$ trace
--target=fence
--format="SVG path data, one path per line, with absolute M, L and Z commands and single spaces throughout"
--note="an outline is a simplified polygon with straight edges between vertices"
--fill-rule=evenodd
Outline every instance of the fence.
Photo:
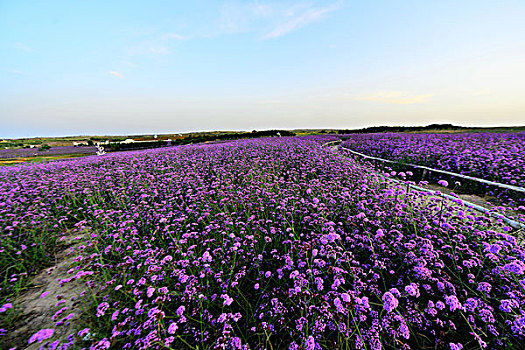
M 364 158 L 401 165 L 405 165 L 430 171 L 456 176 L 470 180 L 476 181 L 520 192 L 525 194 L 525 189 L 520 187 L 503 184 L 478 178 L 441 170 L 431 168 L 423 166 L 402 163 L 366 155 L 340 146 L 339 148 Z M 502 220 L 509 225 L 518 230 L 525 229 L 525 224 L 511 219 L 507 217 L 483 207 L 467 201 L 461 200 L 464 205 L 475 210 Z M 421 192 L 425 192 L 457 201 L 459 198 L 440 192 L 428 189 L 391 178 L 388 178 L 380 174 L 376 174 L 395 183 L 399 183 Z M 322 147 L 333 145 L 337 145 L 341 143 L 340 139 L 339 141 L 333 141 L 323 144 Z

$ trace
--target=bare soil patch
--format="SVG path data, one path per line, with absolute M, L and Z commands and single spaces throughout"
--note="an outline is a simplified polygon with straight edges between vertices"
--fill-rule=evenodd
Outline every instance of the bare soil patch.
M 18 309 L 20 316 L 13 330 L 7 333 L 0 348 L 9 348 L 36 350 L 42 346 L 38 343 L 28 344 L 29 338 L 41 329 L 56 329 L 51 341 L 59 340 L 63 343 L 67 342 L 66 338 L 73 330 L 78 321 L 82 308 L 79 296 L 86 287 L 80 280 L 71 281 L 61 285 L 60 281 L 75 276 L 76 270 L 70 271 L 74 259 L 78 254 L 79 248 L 87 235 L 81 235 L 67 236 L 55 254 L 56 265 L 45 269 L 32 278 L 32 287 L 19 296 L 13 303 Z M 76 314 L 72 319 L 57 327 L 56 323 L 71 313 Z M 60 315 L 52 319 L 56 312 L 64 308 L 67 307 Z M 49 293 L 42 297 L 44 292 Z

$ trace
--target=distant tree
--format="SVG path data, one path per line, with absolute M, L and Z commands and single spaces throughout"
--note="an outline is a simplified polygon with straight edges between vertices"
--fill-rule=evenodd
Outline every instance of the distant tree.
M 50 149 L 52 147 L 46 144 L 42 144 L 38 149 L 40 151 L 45 151 Z

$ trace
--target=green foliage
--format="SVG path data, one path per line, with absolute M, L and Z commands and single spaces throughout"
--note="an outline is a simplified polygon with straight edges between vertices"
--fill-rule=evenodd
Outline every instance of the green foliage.
M 40 151 L 45 151 L 51 149 L 51 145 L 50 147 L 48 144 L 44 144 L 42 145 L 37 149 Z

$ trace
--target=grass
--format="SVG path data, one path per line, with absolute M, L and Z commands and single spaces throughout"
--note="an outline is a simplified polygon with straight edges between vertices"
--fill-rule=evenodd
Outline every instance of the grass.
M 36 163 L 50 161 L 69 159 L 77 158 L 81 157 L 90 156 L 90 154 L 68 154 L 66 155 L 42 156 L 29 157 L 25 157 L 13 159 L 0 159 L 0 166 L 7 166 L 14 165 L 22 163 Z

